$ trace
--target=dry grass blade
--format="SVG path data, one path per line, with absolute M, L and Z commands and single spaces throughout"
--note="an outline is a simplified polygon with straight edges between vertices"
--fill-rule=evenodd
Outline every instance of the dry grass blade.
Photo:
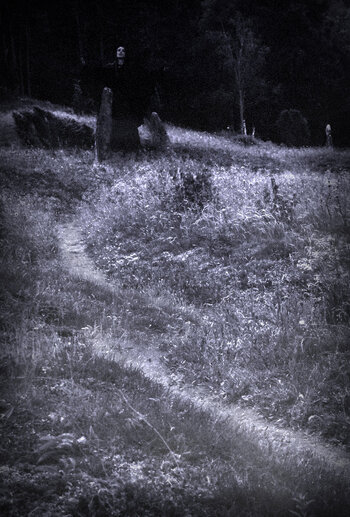
M 119 389 L 119 393 L 127 406 L 131 409 L 133 413 L 137 416 L 139 420 L 144 422 L 159 438 L 165 446 L 170 453 L 174 460 L 177 465 L 179 465 L 179 461 L 178 461 L 180 456 L 174 452 L 171 448 L 168 443 L 157 429 L 148 421 L 146 417 L 133 407 L 127 399 L 124 393 L 120 390 Z

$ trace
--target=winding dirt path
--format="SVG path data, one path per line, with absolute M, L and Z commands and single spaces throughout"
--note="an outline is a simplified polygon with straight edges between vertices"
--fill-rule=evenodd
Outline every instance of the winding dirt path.
M 95 341 L 96 353 L 124 365 L 138 368 L 144 376 L 164 387 L 170 397 L 175 397 L 190 403 L 196 408 L 206 411 L 209 417 L 217 421 L 222 421 L 232 429 L 232 433 L 244 434 L 248 441 L 259 447 L 260 451 L 268 457 L 275 455 L 279 457 L 300 458 L 307 464 L 316 463 L 326 470 L 350 480 L 350 455 L 340 448 L 333 447 L 322 442 L 319 437 L 287 429 L 280 428 L 264 419 L 253 410 L 225 404 L 207 389 L 203 387 L 194 387 L 184 383 L 182 379 L 170 372 L 161 360 L 161 355 L 160 351 L 137 345 L 116 349 L 111 347 L 107 340 L 100 340 Z M 60 225 L 58 234 L 59 242 L 64 267 L 73 275 L 113 290 L 113 286 L 101 271 L 97 270 L 92 261 L 86 253 L 83 239 L 80 228 L 73 222 Z

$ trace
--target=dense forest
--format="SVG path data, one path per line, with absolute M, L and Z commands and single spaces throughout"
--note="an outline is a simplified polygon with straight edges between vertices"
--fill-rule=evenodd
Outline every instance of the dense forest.
M 55 2 L 13 0 L 0 8 L 2 30 L 1 55 L 0 95 L 4 98 L 13 95 L 27 96 L 72 105 L 77 87 L 82 62 L 105 64 L 114 60 L 116 46 L 122 45 L 126 47 L 130 63 L 142 67 L 150 73 L 157 72 L 157 109 L 164 119 L 184 126 L 213 131 L 229 128 L 238 132 L 247 130 L 264 139 L 280 141 L 284 110 L 296 110 L 305 127 L 306 143 L 322 146 L 325 142 L 325 125 L 331 124 L 335 146 L 350 146 L 350 8 L 345 0 L 287 0 L 280 2 L 273 0 L 155 0 L 59 0 Z

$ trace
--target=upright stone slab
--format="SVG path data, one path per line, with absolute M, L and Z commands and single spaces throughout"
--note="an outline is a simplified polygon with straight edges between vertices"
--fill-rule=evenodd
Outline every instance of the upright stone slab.
M 73 117 L 65 115 L 60 116 L 36 106 L 31 110 L 19 112 L 14 112 L 13 115 L 16 125 L 16 129 L 20 138 L 24 144 L 36 147 L 51 149 L 56 149 L 62 147 L 77 147 L 86 149 L 90 149 L 93 147 L 95 140 L 94 130 L 89 126 L 77 120 Z
M 166 147 L 169 143 L 169 138 L 167 134 L 166 130 L 159 116 L 156 112 L 152 112 L 150 119 L 149 127 L 151 134 L 152 144 L 154 148 L 162 148 Z
M 327 124 L 325 129 L 326 137 L 326 146 L 329 147 L 333 147 L 332 134 L 332 130 L 330 124 Z
M 42 147 L 42 143 L 38 137 L 36 128 L 33 122 L 33 111 L 25 111 L 19 112 L 13 111 L 13 117 L 15 122 L 16 128 L 17 133 L 21 141 L 26 145 L 33 147 Z
M 111 89 L 106 87 L 103 89 L 100 109 L 97 121 L 96 130 L 95 148 L 97 160 L 100 162 L 106 159 L 110 147 L 112 132 L 112 108 L 113 94 Z

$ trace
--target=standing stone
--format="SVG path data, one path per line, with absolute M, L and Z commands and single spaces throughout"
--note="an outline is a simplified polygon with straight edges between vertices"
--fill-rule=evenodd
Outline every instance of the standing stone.
M 333 147 L 332 136 L 332 132 L 330 124 L 327 124 L 325 129 L 326 137 L 326 146 L 329 147 Z
M 110 88 L 104 87 L 102 94 L 101 104 L 97 121 L 96 130 L 95 148 L 97 160 L 100 162 L 106 159 L 110 147 L 112 132 L 112 108 L 113 94 Z
M 156 112 L 152 112 L 149 123 L 149 127 L 151 135 L 152 145 L 154 148 L 159 149 L 166 147 L 169 143 L 169 138 L 167 134 L 166 130 L 159 116 Z
M 33 147 L 41 147 L 42 143 L 39 138 L 37 134 L 36 128 L 33 121 L 33 111 L 27 111 L 17 112 L 13 112 L 13 117 L 15 122 L 16 128 L 17 133 L 21 141 L 26 145 Z
M 15 121 L 17 133 L 23 143 L 30 146 L 52 149 L 63 147 L 76 147 L 90 149 L 94 146 L 95 137 L 93 128 L 85 124 L 66 114 L 54 114 L 35 105 L 32 110 L 12 113 Z
M 60 140 L 59 139 L 59 135 L 54 126 L 55 119 L 51 115 L 49 112 L 42 109 L 37 106 L 33 107 L 33 122 L 35 126 L 37 134 L 42 144 L 46 148 L 55 148 L 59 147 Z

